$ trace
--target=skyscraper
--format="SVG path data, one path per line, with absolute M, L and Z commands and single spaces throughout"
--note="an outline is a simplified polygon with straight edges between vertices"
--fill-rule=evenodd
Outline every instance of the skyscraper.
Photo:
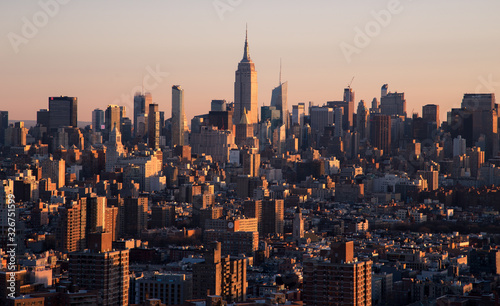
M 369 117 L 369 112 L 363 100 L 360 100 L 359 104 L 358 104 L 356 120 L 357 120 L 356 126 L 356 130 L 358 131 L 360 139 L 366 139 L 369 135 L 369 127 L 368 123 Z
M 160 113 L 158 109 L 158 104 L 150 104 L 149 106 L 148 125 L 148 144 L 150 148 L 155 149 L 159 148 L 160 142 Z
M 406 101 L 404 97 L 404 93 L 390 93 L 390 92 L 381 98 L 380 107 L 381 113 L 385 115 L 389 115 L 406 116 Z
M 343 102 L 345 103 L 344 112 L 344 116 L 343 121 L 344 119 L 343 128 L 345 130 L 352 130 L 353 125 L 353 121 L 354 105 L 355 94 L 351 87 L 349 85 L 348 87 L 344 89 L 344 93 Z
M 104 123 L 104 111 L 100 109 L 96 108 L 92 113 L 92 129 L 95 131 L 100 131 L 103 129 Z
M 390 154 L 391 140 L 391 116 L 387 115 L 376 114 L 376 115 L 370 117 L 370 121 L 371 143 L 372 146 L 382 150 L 385 155 Z
M 179 84 L 172 86 L 172 146 L 179 145 L 184 145 L 184 133 L 186 126 L 185 120 L 184 105 L 184 91 Z
M 59 96 L 61 97 L 49 97 L 49 130 L 53 130 L 62 127 L 77 127 L 77 98 L 75 97 Z
M 149 106 L 152 102 L 152 97 L 150 93 L 145 93 L 145 94 L 138 92 L 137 92 L 134 97 L 134 112 L 133 116 L 134 122 L 134 133 L 137 133 L 138 129 L 138 117 L 141 115 L 146 115 L 147 118 L 147 116 L 149 112 Z M 147 128 L 144 129 L 147 130 Z
M 334 115 L 333 108 L 329 107 L 322 107 L 314 106 L 309 109 L 311 121 L 311 129 L 319 134 L 323 134 L 324 128 L 333 124 L 334 120 Z
M 284 124 L 287 130 L 290 126 L 289 112 L 288 108 L 287 99 L 287 94 L 288 82 L 281 82 L 281 62 L 280 65 L 280 72 L 279 85 L 272 90 L 271 105 L 276 107 L 276 109 L 280 110 L 281 124 Z
M 434 122 L 436 123 L 436 127 L 440 127 L 439 110 L 439 105 L 431 104 L 427 104 L 422 107 L 422 118 L 427 122 Z
M 461 107 L 474 111 L 480 111 L 484 110 L 489 111 L 495 109 L 495 97 L 494 93 L 473 93 L 475 94 L 466 93 L 463 97 Z
M 108 106 L 105 112 L 105 122 L 106 130 L 109 134 L 116 125 L 117 132 L 118 131 L 120 131 L 121 123 L 120 125 L 121 119 L 121 115 L 122 111 L 120 107 L 121 106 L 113 105 L 108 105 Z
M 297 124 L 301 126 L 304 124 L 305 108 L 305 103 L 298 103 L 298 105 L 293 105 L 292 118 L 292 124 Z
M 129 305 L 128 293 L 129 289 L 129 250 L 125 250 L 98 252 L 92 252 L 88 251 L 82 252 L 76 252 L 69 254 L 69 278 L 77 285 L 88 290 L 98 290 L 100 295 L 101 302 L 100 305 Z
M 235 110 L 233 120 L 235 124 L 239 123 L 244 110 L 246 109 L 250 125 L 258 123 L 258 96 L 257 73 L 255 69 L 255 65 L 250 57 L 247 35 L 246 34 L 243 59 L 239 62 L 238 67 L 235 73 L 234 94 L 234 98 Z

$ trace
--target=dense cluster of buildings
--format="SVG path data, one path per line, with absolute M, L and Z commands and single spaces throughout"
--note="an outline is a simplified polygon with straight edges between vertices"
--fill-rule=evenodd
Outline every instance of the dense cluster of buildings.
M 22 122 L 9 123 L 7 111 L 0 112 L 0 254 L 2 258 L 0 276 L 0 305 L 411 305 L 490 305 L 499 304 L 500 242 L 500 169 L 499 110 L 493 93 L 465 94 L 460 108 L 449 110 L 446 121 L 440 121 L 439 104 L 423 105 L 422 115 L 408 114 L 404 93 L 390 92 L 387 83 L 369 105 L 361 99 L 356 106 L 355 93 L 350 83 L 344 91 L 342 100 L 317 105 L 303 102 L 288 107 L 287 82 L 282 82 L 272 91 L 270 105 L 258 108 L 257 72 L 245 39 L 244 54 L 235 73 L 234 101 L 212 100 L 209 113 L 195 116 L 188 125 L 185 112 L 184 90 L 178 84 L 172 87 L 172 117 L 167 119 L 150 93 L 137 93 L 133 99 L 133 114 L 130 120 L 125 106 L 112 105 L 92 111 L 92 124 L 79 128 L 77 97 L 49 97 L 49 108 L 38 111 L 36 125 L 28 127 Z

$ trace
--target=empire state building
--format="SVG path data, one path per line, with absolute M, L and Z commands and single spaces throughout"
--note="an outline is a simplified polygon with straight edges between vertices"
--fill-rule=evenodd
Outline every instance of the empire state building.
M 258 96 L 257 73 L 255 69 L 255 65 L 250 57 L 247 35 L 246 34 L 243 59 L 239 62 L 237 71 L 235 72 L 234 95 L 234 102 L 235 108 L 233 120 L 235 124 L 239 123 L 245 109 L 247 113 L 248 124 L 254 124 L 258 123 Z

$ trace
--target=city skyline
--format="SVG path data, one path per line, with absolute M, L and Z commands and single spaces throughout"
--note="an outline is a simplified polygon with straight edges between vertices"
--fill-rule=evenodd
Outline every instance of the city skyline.
M 495 53 L 500 43 L 492 39 L 500 32 L 494 13 L 499 4 L 488 1 L 475 2 L 455 1 L 453 5 L 423 1 L 384 1 L 357 6 L 353 4 L 334 4 L 318 1 L 304 5 L 296 1 L 251 2 L 222 0 L 203 3 L 197 6 L 174 1 L 139 4 L 127 1 L 95 4 L 98 2 L 60 4 L 57 11 L 44 22 L 43 18 L 37 21 L 36 32 L 31 38 L 24 38 L 22 30 L 27 21 L 31 23 L 45 11 L 39 3 L 1 3 L 3 26 L 1 47 L 7 60 L 1 73 L 6 90 L 1 92 L 2 108 L 10 112 L 12 120 L 34 120 L 38 109 L 46 108 L 46 97 L 65 95 L 79 98 L 79 121 L 91 121 L 91 112 L 96 108 L 104 109 L 110 104 L 125 106 L 130 114 L 133 110 L 133 94 L 144 86 L 152 95 L 154 103 L 170 118 L 172 84 L 179 84 L 185 89 L 186 116 L 189 120 L 194 116 L 208 111 L 212 99 L 234 100 L 234 74 L 241 57 L 246 22 L 251 54 L 259 75 L 258 106 L 270 105 L 272 89 L 279 85 L 278 75 L 280 58 L 283 62 L 282 81 L 288 81 L 288 106 L 311 101 L 318 105 L 334 100 L 341 100 L 343 91 L 354 75 L 352 87 L 356 94 L 355 106 L 362 99 L 367 105 L 375 97 L 380 98 L 380 86 L 388 82 L 390 91 L 404 92 L 408 105 L 408 117 L 414 112 L 421 114 L 421 107 L 426 104 L 441 105 L 441 120 L 445 120 L 447 110 L 460 105 L 464 93 L 487 92 L 495 93 L 500 79 L 495 73 L 500 63 Z M 364 44 L 360 44 L 359 33 L 370 34 Z M 139 8 L 142 13 L 136 19 L 132 18 Z M 94 23 L 83 22 L 90 16 Z M 26 108 L 13 107 L 21 102 Z M 18 101 L 11 104 L 4 101 Z

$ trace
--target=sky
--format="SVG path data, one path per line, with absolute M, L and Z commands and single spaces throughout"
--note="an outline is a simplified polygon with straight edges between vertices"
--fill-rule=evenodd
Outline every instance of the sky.
M 181 85 L 185 91 L 185 107 L 188 120 L 197 115 L 208 113 L 212 98 L 233 101 L 235 71 L 242 56 L 247 23 L 250 53 L 258 74 L 259 106 L 270 104 L 271 90 L 279 84 L 280 58 L 282 62 L 282 81 L 288 81 L 288 105 L 311 101 L 317 105 L 342 98 L 344 88 L 352 81 L 356 104 L 362 99 L 369 105 L 374 97 L 380 98 L 380 87 L 389 83 L 389 91 L 405 92 L 408 114 L 421 111 L 422 104 L 440 104 L 441 119 L 446 119 L 446 110 L 459 106 L 464 92 L 497 92 L 500 87 L 500 1 L 431 0 L 356 0 L 352 1 L 322 0 L 299 1 L 295 0 L 146 0 L 142 1 L 126 0 L 55 0 L 21 1 L 0 1 L 0 110 L 9 110 L 9 120 L 35 120 L 37 110 L 48 107 L 48 97 L 64 95 L 78 97 L 78 121 L 90 121 L 92 109 L 104 109 L 110 104 L 124 105 L 132 118 L 133 93 L 145 87 L 168 119 L 171 113 L 171 85 Z

